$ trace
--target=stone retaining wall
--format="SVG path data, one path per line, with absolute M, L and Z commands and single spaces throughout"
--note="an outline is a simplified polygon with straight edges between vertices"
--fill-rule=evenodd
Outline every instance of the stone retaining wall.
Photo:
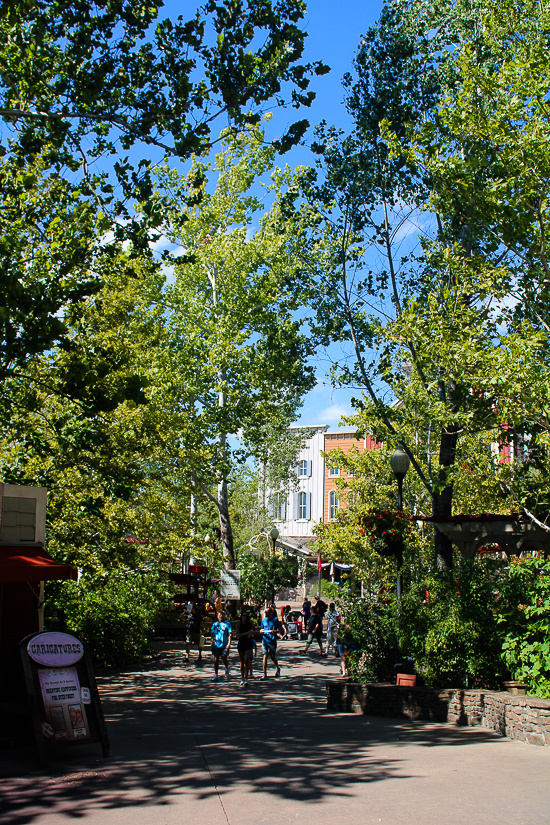
M 480 725 L 509 738 L 540 746 L 550 746 L 550 700 L 504 692 L 492 692 L 480 690 L 442 690 L 426 687 L 398 687 L 394 685 L 349 683 L 342 680 L 326 682 L 327 709 L 334 711 L 452 723 L 459 725 Z

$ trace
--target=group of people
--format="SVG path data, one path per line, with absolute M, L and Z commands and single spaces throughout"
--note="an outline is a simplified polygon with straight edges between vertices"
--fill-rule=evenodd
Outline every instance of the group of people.
M 255 638 L 256 632 L 261 635 L 262 652 L 263 656 L 261 680 L 267 679 L 267 669 L 270 659 L 275 667 L 275 677 L 280 676 L 280 667 L 277 655 L 277 642 L 279 638 L 286 638 L 287 632 L 286 623 L 278 620 L 275 606 L 267 606 L 259 627 L 256 626 L 249 609 L 243 608 L 234 630 L 220 607 L 217 612 L 216 619 L 210 628 L 211 648 L 214 659 L 214 670 L 213 681 L 218 681 L 220 659 L 224 667 L 226 680 L 230 678 L 229 661 L 228 656 L 232 642 L 236 640 L 240 663 L 241 685 L 247 688 L 249 679 L 253 678 L 253 660 L 257 647 Z M 333 602 L 328 606 L 317 596 L 312 606 L 308 599 L 304 601 L 304 617 L 307 621 L 307 642 L 301 653 L 306 654 L 314 641 L 319 645 L 319 656 L 327 656 L 330 650 L 340 657 L 342 675 L 347 676 L 347 661 L 350 649 L 352 649 L 350 628 L 343 621 Z M 197 663 L 201 663 L 205 638 L 203 613 L 197 605 L 193 605 L 187 619 L 186 662 L 189 659 L 192 644 L 198 648 Z M 327 621 L 326 649 L 323 649 L 323 620 L 326 614 Z
M 211 626 L 212 650 L 214 661 L 214 672 L 213 681 L 217 681 L 219 677 L 219 662 L 221 658 L 225 668 L 225 678 L 229 678 L 230 674 L 229 670 L 228 655 L 233 637 L 237 640 L 237 650 L 239 654 L 241 677 L 241 685 L 247 688 L 249 679 L 253 676 L 252 660 L 255 647 L 254 635 L 257 630 L 248 610 L 242 609 L 234 634 L 230 623 L 221 611 L 217 614 L 217 621 Z M 268 606 L 265 612 L 265 616 L 261 621 L 259 631 L 262 636 L 263 673 L 260 679 L 265 680 L 267 676 L 268 659 L 271 659 L 276 668 L 275 677 L 280 676 L 280 668 L 277 656 L 277 637 L 283 634 L 283 628 L 277 617 L 275 609 Z

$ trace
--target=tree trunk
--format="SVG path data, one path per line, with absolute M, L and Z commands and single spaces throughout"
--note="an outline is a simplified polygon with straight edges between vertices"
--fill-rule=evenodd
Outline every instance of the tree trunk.
M 453 483 L 447 483 L 448 469 L 455 461 L 458 436 L 458 426 L 452 426 L 443 430 L 440 445 L 438 482 L 442 492 L 434 492 L 432 499 L 433 516 L 452 517 Z M 435 528 L 435 541 L 436 563 L 439 569 L 446 570 L 451 570 L 453 566 L 452 543 L 449 538 Z
M 233 535 L 232 530 L 229 511 L 228 488 L 226 479 L 223 479 L 218 485 L 218 502 L 219 518 L 224 566 L 225 570 L 231 570 L 236 569 L 234 553 Z

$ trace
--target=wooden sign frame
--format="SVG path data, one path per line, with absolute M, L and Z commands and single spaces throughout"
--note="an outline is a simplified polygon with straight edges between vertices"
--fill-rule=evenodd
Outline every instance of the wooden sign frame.
M 89 698 L 85 705 L 86 730 L 88 734 L 76 739 L 56 740 L 49 724 L 40 681 L 38 670 L 55 670 L 55 667 L 40 664 L 33 660 L 27 650 L 29 643 L 36 637 L 45 635 L 44 632 L 30 634 L 19 643 L 30 720 L 36 747 L 38 762 L 41 767 L 46 766 L 48 753 L 72 746 L 97 742 L 101 744 L 103 757 L 111 756 L 111 748 L 99 695 L 89 648 L 82 643 L 83 656 L 70 666 L 76 670 L 81 690 L 88 691 Z M 80 705 L 82 710 L 82 701 L 80 696 L 73 706 Z

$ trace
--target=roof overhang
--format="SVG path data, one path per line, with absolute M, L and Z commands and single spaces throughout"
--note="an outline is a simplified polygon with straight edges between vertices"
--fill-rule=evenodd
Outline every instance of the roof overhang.
M 56 561 L 45 551 L 41 544 L 33 545 L 0 545 L 0 582 L 18 582 L 22 581 L 37 582 L 48 580 L 59 580 L 66 579 L 77 581 L 78 575 L 76 569 L 70 566 Z

